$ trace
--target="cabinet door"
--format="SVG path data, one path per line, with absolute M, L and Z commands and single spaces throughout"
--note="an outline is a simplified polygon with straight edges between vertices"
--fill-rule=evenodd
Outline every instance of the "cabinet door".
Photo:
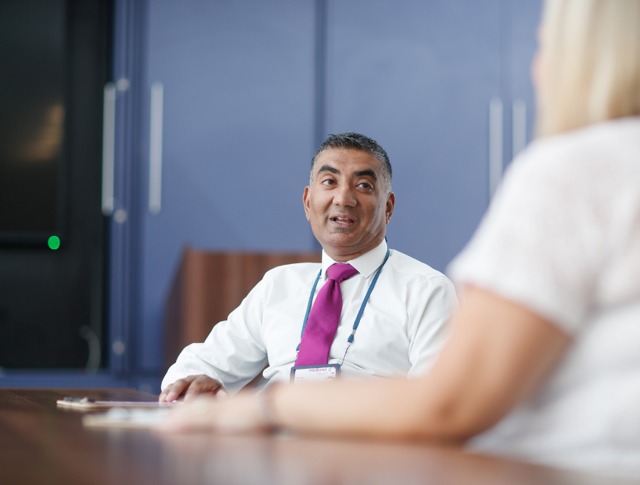
M 312 233 L 305 218 L 301 199 L 304 187 L 308 182 L 310 160 L 314 151 L 314 90 L 315 4 L 313 0 L 281 0 L 237 2 L 202 0 L 156 0 L 148 3 L 148 60 L 146 90 L 156 81 L 163 84 L 163 125 L 161 205 L 159 214 L 151 214 L 146 206 L 141 208 L 143 227 L 141 284 L 142 354 L 141 368 L 155 371 L 161 367 L 164 304 L 183 246 L 220 250 L 279 251 L 308 251 L 314 249 Z M 141 191 L 147 193 L 146 181 Z
M 511 113 L 512 117 L 511 132 L 511 149 L 510 157 L 514 156 L 520 151 L 532 140 L 535 130 L 535 115 L 536 107 L 533 87 L 530 72 L 531 64 L 536 48 L 536 34 L 541 14 L 542 0 L 511 0 L 509 16 L 510 24 L 510 31 L 507 37 L 510 41 L 509 49 L 510 59 Z
M 397 206 L 387 233 L 391 246 L 442 270 L 468 240 L 486 208 L 489 200 L 489 104 L 492 97 L 500 95 L 500 1 L 438 0 L 423 1 L 411 0 L 335 0 L 330 2 L 328 16 L 328 57 L 327 132 L 357 131 L 376 139 L 388 152 L 393 168 L 393 184 Z

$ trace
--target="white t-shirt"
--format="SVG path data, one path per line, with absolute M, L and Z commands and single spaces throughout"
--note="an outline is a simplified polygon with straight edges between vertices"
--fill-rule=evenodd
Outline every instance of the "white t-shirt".
M 509 168 L 489 210 L 472 240 L 450 266 L 449 274 L 457 285 L 474 284 L 522 305 L 554 323 L 572 338 L 572 345 L 552 375 L 535 396 L 518 407 L 493 428 L 471 441 L 472 449 L 565 467 L 579 468 L 619 475 L 640 476 L 640 118 L 628 118 L 603 123 L 534 142 Z
M 329 356 L 329 364 L 343 364 L 341 378 L 356 378 L 422 375 L 435 360 L 446 338 L 448 321 L 458 304 L 453 285 L 443 274 L 400 252 L 392 250 L 367 303 L 352 344 L 347 351 L 347 341 L 367 291 L 387 252 L 387 244 L 383 241 L 377 248 L 349 262 L 359 273 L 341 283 L 343 306 L 340 322 Z M 216 324 L 204 343 L 194 343 L 185 348 L 168 371 L 162 383 L 163 389 L 176 380 L 190 375 L 205 374 L 219 381 L 232 392 L 244 386 L 269 363 L 262 376 L 269 381 L 288 381 L 297 355 L 296 349 L 300 341 L 303 322 L 312 288 L 318 274 L 322 270 L 314 298 L 326 282 L 326 269 L 336 262 L 323 252 L 322 263 L 303 263 L 280 266 L 268 272 L 227 320 Z

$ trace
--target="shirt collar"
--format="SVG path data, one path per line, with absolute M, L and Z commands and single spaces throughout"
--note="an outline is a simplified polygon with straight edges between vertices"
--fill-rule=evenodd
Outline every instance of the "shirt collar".
M 354 267 L 360 274 L 366 278 L 375 272 L 382 263 L 385 257 L 388 248 L 386 240 L 383 240 L 380 245 L 368 252 L 352 260 L 346 262 Z M 322 255 L 322 267 L 323 277 L 326 281 L 327 276 L 326 272 L 329 267 L 336 262 L 323 250 Z

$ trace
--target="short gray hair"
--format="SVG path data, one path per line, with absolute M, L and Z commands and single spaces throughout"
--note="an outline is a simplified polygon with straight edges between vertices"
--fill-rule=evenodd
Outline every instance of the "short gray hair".
M 338 134 L 330 134 L 318 149 L 312 159 L 311 165 L 310 184 L 313 182 L 317 160 L 322 152 L 328 149 L 339 148 L 347 148 L 365 151 L 372 155 L 380 162 L 382 175 L 385 183 L 385 191 L 387 195 L 391 192 L 392 186 L 392 168 L 386 151 L 374 140 L 364 135 L 353 132 L 346 132 Z

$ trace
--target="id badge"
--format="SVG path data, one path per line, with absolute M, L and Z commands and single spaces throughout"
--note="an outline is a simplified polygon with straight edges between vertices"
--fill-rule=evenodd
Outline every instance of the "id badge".
M 325 365 L 294 366 L 291 370 L 291 383 L 304 382 L 313 382 L 324 381 L 337 378 L 340 373 L 340 364 L 329 364 Z

